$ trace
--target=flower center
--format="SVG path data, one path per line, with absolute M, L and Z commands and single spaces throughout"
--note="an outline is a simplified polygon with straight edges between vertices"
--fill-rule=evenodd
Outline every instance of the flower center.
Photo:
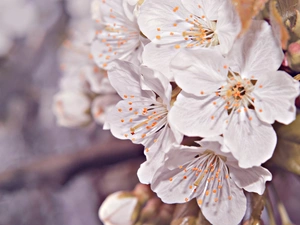
M 217 34 L 215 33 L 217 21 L 212 21 L 208 20 L 205 16 L 199 17 L 194 15 L 190 15 L 191 19 L 188 20 L 189 23 L 193 25 L 188 31 L 184 31 L 182 34 L 185 39 L 186 40 L 190 42 L 187 45 L 187 47 L 192 47 L 196 46 L 207 47 L 215 46 L 219 44 L 219 42 Z
M 228 115 L 229 114 L 234 111 L 241 112 L 242 107 L 246 112 L 249 107 L 254 107 L 254 99 L 251 95 L 252 92 L 254 88 L 256 81 L 245 78 L 242 79 L 240 75 L 229 71 L 227 79 L 227 83 L 225 86 L 221 86 L 217 92 L 216 91 L 216 95 L 222 97 L 226 103 L 225 107 L 224 108 L 228 111 Z
M 192 192 L 191 197 L 198 197 L 198 204 L 200 205 L 204 202 L 210 202 L 212 201 L 217 202 L 225 196 L 227 199 L 231 200 L 231 191 L 229 181 L 229 172 L 228 168 L 225 163 L 226 161 L 226 157 L 217 155 L 211 150 L 206 150 L 202 155 L 196 155 L 194 159 L 182 166 L 179 166 L 179 169 L 183 170 L 184 174 L 185 174 L 182 179 L 189 179 L 190 183 L 189 188 Z M 187 197 L 186 200 L 190 200 Z
M 146 137 L 150 137 L 163 128 L 167 123 L 167 117 L 168 111 L 165 105 L 158 101 L 154 101 L 147 99 L 141 99 L 143 98 L 132 101 L 128 101 L 128 109 L 119 109 L 119 112 L 125 111 L 130 112 L 126 115 L 127 121 L 125 119 L 121 119 L 121 123 L 128 124 L 124 127 L 130 127 L 124 135 L 127 139 L 131 135 L 131 141 L 137 141 L 138 139 L 142 139 Z

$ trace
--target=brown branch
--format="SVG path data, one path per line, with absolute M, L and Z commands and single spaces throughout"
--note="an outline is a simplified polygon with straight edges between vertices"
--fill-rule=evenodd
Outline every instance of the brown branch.
M 117 141 L 103 143 L 94 146 L 86 150 L 67 154 L 59 154 L 45 158 L 29 164 L 21 166 L 17 168 L 0 173 L 0 190 L 3 191 L 12 192 L 24 188 L 30 189 L 43 187 L 58 188 L 70 181 L 74 176 L 84 171 L 91 169 L 100 168 L 126 160 L 133 158 L 142 157 L 143 153 L 142 150 L 142 146 L 134 145 L 128 141 L 121 141 L 123 142 Z

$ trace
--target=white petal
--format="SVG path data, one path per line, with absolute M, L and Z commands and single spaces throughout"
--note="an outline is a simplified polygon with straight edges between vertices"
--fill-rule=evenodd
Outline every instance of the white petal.
M 281 123 L 288 124 L 295 120 L 296 112 L 295 104 L 294 103 L 295 99 L 299 94 L 299 82 L 295 80 L 289 75 L 285 72 L 281 71 L 277 71 L 275 72 L 261 73 L 256 83 L 255 88 L 253 91 L 253 95 L 255 98 L 254 105 L 259 118 L 265 122 L 272 124 L 276 120 Z
M 246 211 L 246 198 L 244 194 L 242 189 L 238 188 L 230 178 L 231 201 L 228 198 L 228 196 L 225 196 L 226 192 L 221 192 L 221 197 L 219 197 L 217 202 L 202 203 L 200 206 L 203 214 L 207 220 L 211 223 L 215 225 L 232 225 L 239 224 L 243 217 Z M 199 198 L 198 201 L 199 204 Z
M 208 1 L 204 0 L 188 0 L 190 1 L 181 0 L 185 8 L 191 13 L 200 17 L 204 15 L 205 16 L 210 20 L 218 20 L 218 11 L 220 6 L 222 2 L 221 0 L 212 0 Z
M 202 192 L 200 189 L 196 192 L 194 183 L 197 179 L 197 176 L 195 176 L 195 172 L 190 168 L 186 170 L 184 167 L 194 160 L 196 156 L 205 152 L 206 150 L 205 148 L 197 147 L 191 147 L 185 146 L 173 145 L 168 153 L 165 154 L 167 159 L 164 164 L 155 174 L 152 182 L 151 187 L 165 203 L 182 203 L 188 201 L 193 198 L 195 198 L 198 194 Z M 193 166 L 193 164 L 190 165 Z
M 240 31 L 240 26 L 241 28 L 240 21 L 239 16 L 238 16 L 234 7 L 230 1 L 226 0 L 222 2 L 220 7 L 218 11 L 218 19 L 216 29 L 216 33 L 217 33 L 220 44 L 220 49 L 223 55 L 227 54 L 230 51 L 235 39 Z
M 138 176 L 140 182 L 144 184 L 148 184 L 151 183 L 154 175 L 160 167 L 164 164 L 165 160 L 165 155 L 163 151 L 161 151 L 158 149 L 154 151 L 154 149 L 150 148 L 155 154 L 152 155 L 150 159 L 148 159 L 143 163 L 141 165 L 137 172 L 137 176 Z
M 186 92 L 199 96 L 202 96 L 217 91 L 226 81 L 228 71 L 228 67 L 226 61 L 220 53 L 216 51 L 208 49 L 199 49 L 195 50 L 191 49 L 182 49 L 171 62 L 171 69 L 174 75 L 176 83 Z
M 239 39 L 234 43 L 233 47 L 228 56 L 230 66 L 235 72 L 239 72 L 243 77 L 251 78 L 253 75 L 258 77 L 261 73 L 269 71 L 276 71 L 279 67 L 283 59 L 283 53 L 279 45 L 273 35 L 270 25 L 265 21 L 253 20 L 252 25 L 248 32 Z
M 112 86 L 116 89 L 117 93 L 123 98 L 126 99 L 126 98 L 130 98 L 130 96 L 155 98 L 155 94 L 151 91 L 145 91 L 141 89 L 140 78 L 141 77 L 140 73 L 140 68 L 130 63 L 117 60 L 116 59 L 112 65 L 112 69 L 108 71 L 108 76 Z
M 199 136 L 206 137 L 219 135 L 223 132 L 222 130 L 224 122 L 227 117 L 227 113 L 224 109 L 224 101 L 220 97 L 212 95 L 204 97 L 198 97 L 182 92 L 178 96 L 174 104 L 169 113 L 169 120 L 172 125 L 178 130 L 184 134 L 188 136 Z
M 141 183 L 147 184 L 151 183 L 154 175 L 159 168 L 164 165 L 166 160 L 165 155 L 166 151 L 167 153 L 173 144 L 178 144 L 182 141 L 183 136 L 178 140 L 173 131 L 167 126 L 163 128 L 163 129 L 156 133 L 154 138 L 152 138 L 158 140 L 154 143 L 153 140 L 149 140 L 148 143 L 142 143 L 146 146 L 145 149 L 145 153 L 147 160 L 140 167 L 137 173 L 139 179 Z
M 157 35 L 161 35 L 162 31 L 163 32 L 171 33 L 170 32 L 182 34 L 182 31 L 186 30 L 187 26 L 192 26 L 184 20 L 189 17 L 190 13 L 183 7 L 180 0 L 168 1 L 152 0 L 150 1 L 145 1 L 142 5 L 140 9 L 140 14 L 138 18 L 138 23 L 142 33 L 146 35 L 150 40 L 155 40 Z M 174 9 L 178 6 L 178 10 Z M 173 25 L 176 24 L 176 26 Z
M 272 174 L 266 169 L 260 166 L 258 167 L 256 166 L 251 168 L 245 169 L 241 169 L 238 165 L 237 161 L 235 162 L 226 162 L 229 169 L 231 178 L 233 179 L 237 186 L 249 192 L 253 192 L 257 193 L 261 195 L 264 193 L 266 180 L 267 181 L 271 181 L 272 179 Z
M 104 124 L 106 120 L 106 115 L 121 99 L 118 95 L 114 94 L 110 95 L 101 95 L 95 98 L 92 103 L 92 113 L 94 120 L 100 124 Z
M 126 33 L 123 34 L 124 38 L 121 40 L 117 40 L 112 37 L 117 35 L 116 34 L 103 30 L 101 34 L 98 35 L 98 39 L 94 40 L 91 46 L 91 53 L 95 62 L 100 68 L 107 69 L 111 69 L 111 62 L 116 59 L 118 59 L 134 63 L 136 64 L 137 58 L 140 58 L 141 50 L 141 44 L 139 40 L 138 32 L 136 31 L 132 31 L 133 34 L 135 32 L 135 37 L 130 37 L 130 34 Z
M 263 122 L 258 119 L 254 110 L 249 109 L 245 115 L 244 112 L 239 113 L 234 113 L 229 123 L 228 128 L 224 130 L 224 144 L 229 147 L 233 155 L 239 162 L 239 166 L 243 168 L 248 168 L 254 166 L 259 166 L 270 158 L 273 154 L 277 139 L 276 134 L 272 126 Z
M 171 97 L 172 88 L 167 78 L 163 76 L 160 72 L 156 71 L 153 70 L 142 66 L 141 68 L 141 72 L 143 76 L 143 81 L 145 84 L 147 86 L 153 91 L 161 98 L 162 98 L 163 102 L 164 103 L 168 105 L 170 103 Z
M 177 49 L 172 45 L 161 45 L 159 46 L 153 43 L 149 43 L 145 48 L 143 54 L 143 64 L 149 67 L 159 71 L 164 75 L 170 80 L 173 81 L 174 77 L 170 69 L 170 62 L 179 51 L 179 49 Z

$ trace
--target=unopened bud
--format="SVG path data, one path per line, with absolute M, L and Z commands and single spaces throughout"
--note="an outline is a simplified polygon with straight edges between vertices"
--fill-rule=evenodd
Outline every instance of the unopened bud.
M 288 60 L 290 68 L 295 71 L 300 71 L 300 41 L 296 41 L 298 42 L 291 43 L 288 48 Z
M 60 126 L 71 127 L 83 126 L 88 124 L 91 120 L 91 116 L 89 112 L 90 111 L 91 101 L 89 97 L 82 92 L 74 91 L 61 91 L 54 96 L 54 100 L 52 108 L 54 113 L 57 118 L 57 122 Z
M 134 191 L 133 189 L 133 194 L 138 197 L 139 200 L 141 204 L 143 204 L 147 201 L 152 197 L 154 196 L 154 194 L 151 190 L 149 186 L 150 185 L 141 184 L 137 184 L 135 187 Z
M 141 207 L 141 205 L 138 199 L 133 193 L 129 192 L 120 191 L 112 194 L 107 197 L 101 206 L 99 210 L 99 217 L 103 222 L 106 225 L 130 225 L 134 224 L 137 219 L 137 216 L 138 218 Z

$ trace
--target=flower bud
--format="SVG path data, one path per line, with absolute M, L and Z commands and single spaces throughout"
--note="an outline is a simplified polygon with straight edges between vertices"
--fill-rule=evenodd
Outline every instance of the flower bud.
M 300 71 L 300 41 L 298 40 L 299 41 L 290 44 L 288 48 L 288 59 L 290 68 L 295 71 Z
M 61 91 L 54 96 L 53 106 L 52 107 L 53 111 L 57 118 L 57 122 L 60 126 L 71 127 L 83 126 L 88 124 L 91 120 L 91 116 L 89 113 L 90 109 L 91 101 L 89 97 L 83 93 L 75 91 Z
M 139 214 L 141 207 L 139 200 L 133 193 L 129 192 L 120 191 L 112 194 L 107 197 L 101 206 L 99 210 L 99 217 L 105 225 L 130 225 L 134 224 Z

